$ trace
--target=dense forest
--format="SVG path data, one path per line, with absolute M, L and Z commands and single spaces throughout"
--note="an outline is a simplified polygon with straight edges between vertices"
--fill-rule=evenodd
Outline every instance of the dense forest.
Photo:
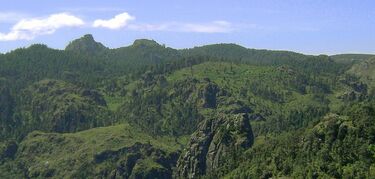
M 41 43 L 17 49 L 0 56 L 0 178 L 282 178 L 375 178 L 375 56 L 360 54 L 325 55 L 313 56 L 293 52 L 250 49 L 234 44 L 217 44 L 178 50 L 161 45 L 152 40 L 141 39 L 126 47 L 111 49 L 98 42 L 90 35 L 86 35 L 69 43 L 64 50 L 52 49 Z

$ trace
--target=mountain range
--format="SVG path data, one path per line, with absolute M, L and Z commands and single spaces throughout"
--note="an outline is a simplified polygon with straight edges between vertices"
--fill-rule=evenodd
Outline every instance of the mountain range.
M 0 56 L 0 178 L 371 178 L 375 177 L 375 56 L 367 54 L 309 55 L 287 51 L 249 49 L 235 44 L 216 44 L 186 49 L 173 49 L 146 39 L 135 40 L 131 46 L 111 49 L 94 40 L 93 36 L 88 34 L 69 43 L 64 50 L 52 49 L 42 44 L 36 44 L 26 48 L 20 48 Z

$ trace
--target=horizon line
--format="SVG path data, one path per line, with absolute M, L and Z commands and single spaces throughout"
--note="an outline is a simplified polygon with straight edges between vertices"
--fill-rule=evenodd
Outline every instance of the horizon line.
M 171 48 L 177 50 L 181 50 L 197 48 L 211 45 L 230 44 L 237 45 L 244 48 L 248 49 L 261 50 L 275 51 L 286 52 L 291 52 L 300 54 L 305 55 L 317 56 L 322 55 L 332 56 L 339 55 L 374 55 L 375 57 L 375 51 L 374 53 L 370 52 L 351 52 L 329 53 L 308 53 L 296 51 L 288 49 L 274 49 L 260 48 L 248 47 L 244 45 L 237 43 L 233 42 L 221 43 L 215 43 L 201 44 L 193 46 L 194 47 L 178 48 L 169 46 L 164 43 L 160 43 L 157 41 L 151 38 L 140 38 L 134 39 L 132 43 L 127 45 L 116 47 L 110 47 L 106 46 L 103 42 L 96 41 L 93 35 L 89 33 L 87 34 L 81 35 L 81 36 L 75 39 L 71 40 L 69 40 L 63 48 L 57 48 L 49 46 L 49 44 L 41 43 L 36 42 L 25 46 L 16 47 L 16 48 L 5 51 L 0 51 L 0 55 L 4 55 L 12 52 L 19 49 L 26 49 L 34 45 L 44 45 L 48 47 L 49 49 L 60 50 L 64 51 L 67 46 L 72 42 L 75 40 L 81 39 L 85 36 L 89 35 L 93 37 L 93 39 L 96 43 L 100 43 L 105 47 L 111 50 L 127 47 L 129 47 L 133 45 L 135 41 L 140 40 L 147 40 L 154 41 L 159 45 L 163 46 L 163 45 L 167 48 Z

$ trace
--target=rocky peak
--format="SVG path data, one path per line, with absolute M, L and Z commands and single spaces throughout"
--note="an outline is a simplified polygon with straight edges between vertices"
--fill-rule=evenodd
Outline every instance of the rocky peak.
M 76 51 L 81 53 L 85 53 L 90 55 L 95 54 L 101 53 L 108 48 L 104 46 L 104 45 L 98 42 L 96 42 L 91 34 L 87 34 L 82 37 L 71 42 L 69 44 L 65 49 L 65 50 L 70 51 Z

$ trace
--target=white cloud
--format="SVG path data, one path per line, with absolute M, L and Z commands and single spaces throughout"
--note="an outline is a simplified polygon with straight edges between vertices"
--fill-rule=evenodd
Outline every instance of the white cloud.
M 131 21 L 135 19 L 136 18 L 130 15 L 126 12 L 124 12 L 124 13 L 116 15 L 114 18 L 106 20 L 99 19 L 94 21 L 93 26 L 94 27 L 99 27 L 113 29 L 119 29 L 126 26 Z
M 129 24 L 128 27 L 128 29 L 138 31 L 168 31 L 170 28 L 170 24 Z
M 26 40 L 30 40 L 36 37 L 41 35 L 52 34 L 57 30 L 64 27 L 75 27 L 84 25 L 84 21 L 75 16 L 71 15 L 67 13 L 60 13 L 56 14 L 53 14 L 45 18 L 40 18 L 22 19 L 12 27 L 10 32 L 5 34 L 0 32 L 0 41 Z
M 180 28 L 181 31 L 188 32 L 208 33 L 225 33 L 230 32 L 234 30 L 231 24 L 232 23 L 230 23 L 226 21 L 215 21 L 210 23 L 204 24 L 193 24 L 189 23 L 187 24 L 182 24 Z
M 27 15 L 22 13 L 12 12 L 0 12 L 0 22 L 4 22 L 6 23 L 11 22 L 15 22 L 20 20 L 26 17 L 27 17 Z
M 169 22 L 152 24 L 144 23 L 134 23 L 135 17 L 125 12 L 115 16 L 111 19 L 104 20 L 100 19 L 95 20 L 89 27 L 99 28 L 106 28 L 115 30 L 120 29 L 139 31 L 157 31 L 178 32 L 201 33 L 227 33 L 241 29 L 257 28 L 257 25 L 243 25 L 235 24 L 225 21 L 215 21 L 202 23 Z M 31 40 L 38 36 L 55 33 L 58 29 L 66 27 L 79 27 L 84 25 L 86 23 L 81 19 L 68 13 L 60 13 L 54 14 L 41 18 L 24 18 L 27 16 L 21 14 L 0 12 L 0 22 L 11 19 L 18 22 L 13 25 L 8 33 L 0 33 L 0 41 L 29 40 Z
M 213 21 L 215 22 L 205 23 L 184 23 L 174 22 L 170 23 L 154 24 L 131 24 L 127 27 L 131 30 L 144 31 L 162 31 L 181 32 L 185 32 L 206 33 L 227 33 L 232 31 L 235 30 L 235 29 L 232 24 L 226 21 Z
M 230 32 L 234 30 L 234 28 L 232 24 L 226 21 L 215 21 L 207 23 L 192 23 L 170 22 L 157 24 L 137 23 L 131 23 L 131 21 L 135 20 L 135 17 L 130 15 L 126 12 L 114 16 L 116 17 L 106 20 L 100 19 L 95 20 L 92 26 L 97 28 L 98 27 L 106 28 L 114 30 L 124 28 L 131 30 L 140 31 L 162 31 L 181 32 L 185 32 L 208 33 L 225 33 Z

